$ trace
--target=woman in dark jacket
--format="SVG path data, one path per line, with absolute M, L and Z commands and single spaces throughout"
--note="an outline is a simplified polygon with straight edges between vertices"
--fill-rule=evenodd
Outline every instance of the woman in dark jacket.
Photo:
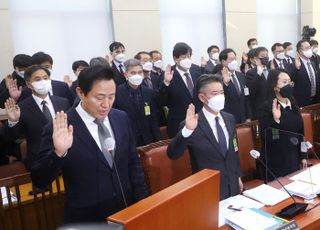
M 292 95 L 294 84 L 285 70 L 274 69 L 269 71 L 267 82 L 267 97 L 265 101 L 258 111 L 258 118 L 260 126 L 260 131 L 262 143 L 262 158 L 273 173 L 278 177 L 284 176 L 300 169 L 300 167 L 306 167 L 307 163 L 306 158 L 308 154 L 301 152 L 301 143 L 303 140 L 303 121 L 298 107 Z M 267 172 L 267 181 L 274 180 L 274 178 Z

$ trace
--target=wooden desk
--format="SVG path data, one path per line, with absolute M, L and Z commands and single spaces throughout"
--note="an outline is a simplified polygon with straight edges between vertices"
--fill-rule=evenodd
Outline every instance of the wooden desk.
M 296 222 L 298 225 L 300 229 L 309 230 L 311 230 L 320 229 L 320 205 L 312 210 L 306 213 L 299 214 L 299 215 L 293 218 Z M 270 207 L 265 206 L 260 209 L 269 213 L 274 214 L 282 209 L 287 206 L 293 203 L 292 199 L 290 198 L 289 198 L 284 201 L 274 206 L 268 206 Z M 298 174 L 301 170 L 282 178 L 279 178 L 281 182 L 285 185 L 290 184 L 288 183 L 292 182 L 289 178 L 294 175 Z M 281 187 L 277 181 L 272 181 L 274 182 L 268 183 L 268 184 L 276 188 L 281 188 Z M 232 228 L 226 225 L 219 227 L 219 230 L 228 230 L 232 229 Z M 294 196 L 295 200 L 298 202 L 303 202 L 305 201 L 301 198 Z M 314 200 L 314 204 L 320 203 L 320 200 L 317 196 Z M 311 160 L 310 162 L 314 164 L 320 162 L 317 160 Z M 313 207 L 313 205 L 309 204 L 307 208 L 307 210 Z

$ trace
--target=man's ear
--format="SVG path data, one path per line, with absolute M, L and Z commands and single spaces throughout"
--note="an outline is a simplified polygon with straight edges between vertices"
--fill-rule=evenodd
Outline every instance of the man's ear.
M 80 87 L 76 87 L 76 92 L 80 99 L 82 100 L 84 96 L 84 94 L 81 88 Z
M 198 99 L 203 103 L 207 102 L 206 101 L 206 98 L 203 93 L 198 93 Z

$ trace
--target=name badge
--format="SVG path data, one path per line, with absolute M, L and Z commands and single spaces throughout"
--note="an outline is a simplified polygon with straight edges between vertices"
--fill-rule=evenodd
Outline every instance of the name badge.
M 249 89 L 250 88 L 246 87 L 244 89 L 244 94 L 245 96 L 249 96 Z
M 235 152 L 239 151 L 238 150 L 238 146 L 237 139 L 235 136 L 233 139 L 233 144 Z
M 146 116 L 152 115 L 151 114 L 150 105 L 149 107 L 148 103 L 145 103 L 144 110 Z

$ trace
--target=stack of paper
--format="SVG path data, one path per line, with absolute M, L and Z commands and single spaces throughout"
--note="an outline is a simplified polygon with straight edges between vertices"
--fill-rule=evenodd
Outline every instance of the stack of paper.
M 320 185 L 320 164 L 313 166 L 303 171 L 296 175 L 291 177 L 291 178 L 289 179 L 297 181 L 296 180 Z
M 315 184 L 299 181 L 295 181 L 291 183 L 285 186 L 285 187 L 288 191 L 290 194 L 295 195 L 301 197 L 305 199 L 311 199 L 315 197 L 320 191 L 320 185 L 313 185 Z
M 7 205 L 8 205 L 8 198 L 7 194 L 6 189 L 5 187 L 1 187 L 0 192 L 1 192 L 0 194 L 2 198 L 2 202 L 4 206 Z M 11 196 L 11 201 L 13 202 L 17 202 L 17 198 L 15 196 L 12 192 L 10 192 Z
M 265 184 L 264 184 L 252 189 L 244 191 L 243 194 L 244 195 L 248 197 L 258 201 L 266 205 L 272 206 L 290 197 L 287 193 L 278 189 L 277 189 Z
M 237 212 L 231 214 L 226 217 L 226 224 L 230 225 L 233 228 L 237 230 L 258 230 L 273 229 L 278 226 L 279 226 L 287 221 L 284 220 L 276 217 L 270 214 L 260 210 L 252 208 L 253 209 L 244 209 L 243 211 Z
M 261 203 L 241 195 L 237 195 L 221 201 L 219 203 L 219 227 L 225 224 L 225 217 L 231 214 L 231 213 L 238 212 L 237 210 L 241 210 L 251 208 L 255 208 L 259 209 L 265 205 Z

